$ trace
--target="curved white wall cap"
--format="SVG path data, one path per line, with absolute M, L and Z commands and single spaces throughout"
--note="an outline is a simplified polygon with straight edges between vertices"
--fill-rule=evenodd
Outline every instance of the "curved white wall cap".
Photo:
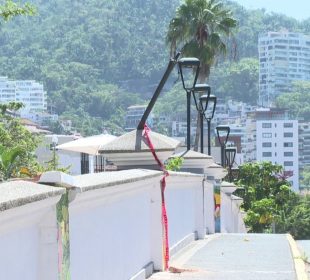
M 221 191 L 222 191 L 227 194 L 229 195 L 233 193 L 237 188 L 238 187 L 234 184 L 230 182 L 223 181 L 221 184 Z
M 62 186 L 74 188 L 78 192 L 83 192 L 103 188 L 111 186 L 134 182 L 154 177 L 158 177 L 162 176 L 163 172 L 162 171 L 158 171 L 142 169 L 129 169 L 131 170 L 117 171 L 96 173 L 73 176 L 60 172 L 56 171 L 47 172 L 41 175 L 40 183 L 58 184 Z
M 40 178 L 39 183 L 54 184 L 61 184 L 61 186 L 68 187 L 74 187 L 76 184 L 75 177 L 72 176 L 59 171 L 49 171 L 44 173 L 43 173 Z
M 182 168 L 199 168 L 203 169 L 207 168 L 213 164 L 214 164 L 214 162 L 213 157 L 202 153 L 190 150 L 189 150 L 174 154 L 169 157 L 170 158 L 181 157 L 185 160 L 183 160 Z
M 236 203 L 239 208 L 243 202 L 243 199 L 240 197 L 233 195 L 231 195 L 231 199 Z
M 17 207 L 38 201 L 62 195 L 65 191 L 65 189 L 61 188 L 38 184 L 33 182 L 24 181 L 20 180 L 21 181 L 11 181 L 0 184 L 0 211 L 2 211 Z
M 214 177 L 215 180 L 220 180 L 224 178 L 227 174 L 228 173 L 226 169 L 219 165 L 215 163 L 213 163 L 207 168 L 206 168 L 205 172 L 207 176 Z

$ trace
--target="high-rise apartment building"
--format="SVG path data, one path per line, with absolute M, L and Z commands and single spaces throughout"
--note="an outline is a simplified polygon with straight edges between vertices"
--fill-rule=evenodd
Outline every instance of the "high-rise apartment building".
M 147 107 L 146 105 L 132 105 L 134 106 L 130 106 L 127 108 L 127 112 L 125 118 L 125 131 L 131 131 L 137 128 L 138 125 Z M 153 115 L 151 112 L 147 120 L 147 125 L 151 127 L 153 126 Z
M 289 91 L 291 82 L 299 80 L 310 80 L 310 36 L 286 31 L 279 32 L 269 32 L 261 35 L 258 40 L 259 62 L 260 60 L 259 75 L 259 104 L 265 107 L 270 107 L 277 96 L 281 94 Z
M 46 93 L 43 88 L 43 85 L 35 81 L 31 80 L 20 80 L 16 81 L 10 80 L 6 77 L 0 77 L 0 103 L 6 103 L 14 101 L 18 102 L 22 102 L 25 106 L 23 110 L 29 112 L 42 112 L 47 110 L 47 104 L 46 100 L 47 98 Z
M 294 190 L 299 191 L 299 158 L 298 125 L 298 121 L 290 119 L 286 111 L 282 109 L 264 108 L 256 110 L 256 161 L 269 161 L 273 163 L 279 164 L 284 167 L 284 175 L 288 176 L 287 180 L 291 182 Z
M 310 167 L 310 122 L 306 122 L 302 121 L 299 124 L 299 168 L 301 176 L 302 178 L 302 173 L 306 167 Z

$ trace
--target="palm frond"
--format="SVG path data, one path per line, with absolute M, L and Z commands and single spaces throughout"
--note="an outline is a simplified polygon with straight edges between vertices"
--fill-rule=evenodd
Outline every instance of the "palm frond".
M 183 55 L 193 56 L 197 57 L 201 60 L 202 66 L 207 65 L 205 69 L 210 69 L 211 65 L 216 62 L 216 56 L 226 54 L 226 47 L 224 39 L 220 36 L 229 37 L 237 24 L 236 20 L 231 16 L 231 12 L 227 9 L 225 9 L 223 2 L 216 0 L 186 0 L 177 10 L 175 18 L 170 23 L 167 35 L 167 43 L 169 43 L 171 47 L 179 44 L 183 44 Z

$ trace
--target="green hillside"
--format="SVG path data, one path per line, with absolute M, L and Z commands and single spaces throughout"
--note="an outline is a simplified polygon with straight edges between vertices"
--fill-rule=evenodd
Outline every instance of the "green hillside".
M 56 111 L 64 117 L 71 118 L 77 128 L 86 134 L 99 132 L 105 127 L 119 132 L 123 124 L 124 111 L 128 105 L 145 102 L 150 96 L 164 69 L 169 57 L 169 52 L 165 42 L 165 35 L 168 24 L 179 4 L 179 0 L 120 0 L 116 1 L 108 0 L 103 1 L 93 0 L 60 0 L 56 1 L 34 0 L 33 3 L 37 6 L 39 14 L 35 17 L 14 19 L 11 23 L 2 25 L 0 36 L 0 74 L 15 79 L 33 79 L 43 82 L 49 97 L 49 102 L 56 107 Z M 242 60 L 240 67 L 238 60 L 248 57 L 256 59 L 257 55 L 257 36 L 261 31 L 285 29 L 310 33 L 310 20 L 302 22 L 278 14 L 267 14 L 262 10 L 249 11 L 229 1 L 230 6 L 239 22 L 239 29 L 232 44 L 237 44 L 237 53 L 231 53 L 228 57 L 230 61 L 234 60 L 237 68 L 248 68 L 243 64 L 249 61 L 252 65 L 254 60 Z M 219 64 L 211 78 L 215 85 L 221 84 L 222 75 L 216 75 L 228 67 Z M 242 87 L 236 96 L 230 93 L 234 98 L 247 101 L 248 97 L 242 94 Z M 226 94 L 224 89 L 230 86 L 226 84 L 221 91 L 219 85 L 215 91 L 220 96 Z

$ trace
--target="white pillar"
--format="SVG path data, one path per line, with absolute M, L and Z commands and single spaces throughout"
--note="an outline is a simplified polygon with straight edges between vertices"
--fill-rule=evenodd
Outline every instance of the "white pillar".
M 225 233 L 228 232 L 233 232 L 232 223 L 233 223 L 232 218 L 233 220 L 232 206 L 231 195 L 237 188 L 233 183 L 223 182 L 222 181 L 221 188 L 221 232 Z
M 212 181 L 206 181 L 208 180 L 204 181 L 205 195 L 205 211 L 204 209 L 205 217 L 205 222 L 206 230 L 207 234 L 211 234 L 215 233 L 215 225 L 214 212 L 215 208 L 214 197 L 214 186 Z
M 195 201 L 196 207 L 195 212 L 195 219 L 197 234 L 198 239 L 202 239 L 206 236 L 205 223 L 204 201 L 205 193 L 204 186 L 204 182 L 203 182 L 200 184 L 202 185 L 197 188 L 196 187 L 195 196 Z

